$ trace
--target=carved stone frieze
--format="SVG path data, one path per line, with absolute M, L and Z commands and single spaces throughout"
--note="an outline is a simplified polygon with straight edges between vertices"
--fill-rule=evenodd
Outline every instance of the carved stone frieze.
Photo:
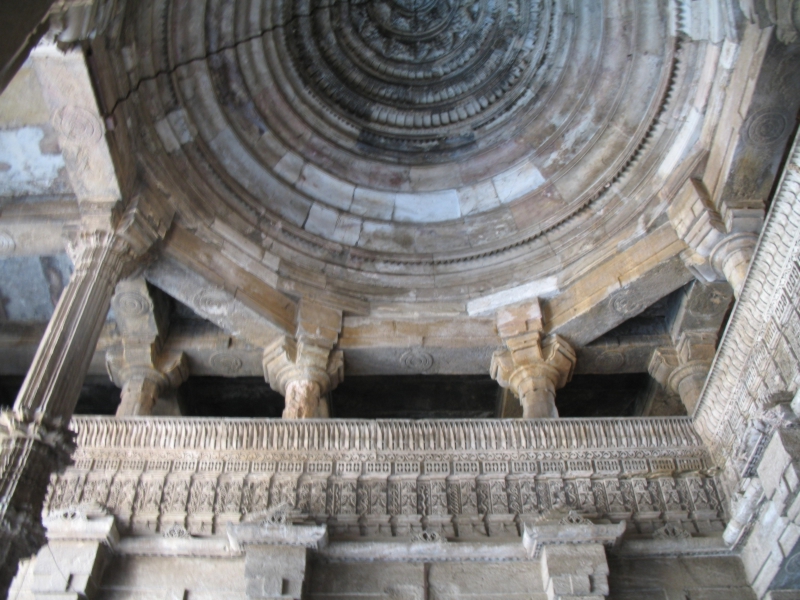
M 407 536 L 427 531 L 446 536 L 520 536 L 525 523 L 533 523 L 550 511 L 576 511 L 589 518 L 632 519 L 645 531 L 651 531 L 666 518 L 684 520 L 688 529 L 699 531 L 722 521 L 721 502 L 706 454 L 687 418 L 547 421 L 323 421 L 209 420 L 158 418 L 146 420 L 75 417 L 79 446 L 75 465 L 53 481 L 46 511 L 54 511 L 98 497 L 97 478 L 111 482 L 105 504 L 131 532 L 165 531 L 177 524 L 194 534 L 224 534 L 227 522 L 252 521 L 275 507 L 290 507 L 293 517 L 328 524 L 332 536 Z

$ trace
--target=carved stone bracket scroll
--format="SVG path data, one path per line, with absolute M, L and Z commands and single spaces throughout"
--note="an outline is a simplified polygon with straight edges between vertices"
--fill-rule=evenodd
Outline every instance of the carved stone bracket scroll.
M 144 278 L 138 277 L 122 281 L 118 284 L 112 303 L 123 344 L 111 348 L 107 351 L 106 364 L 110 377 L 122 390 L 122 400 L 117 412 L 118 416 L 150 414 L 159 396 L 168 389 L 178 387 L 189 376 L 188 364 L 183 353 L 167 354 L 163 352 L 163 346 L 168 330 L 167 313 L 168 307 L 164 297 L 158 290 L 151 290 Z

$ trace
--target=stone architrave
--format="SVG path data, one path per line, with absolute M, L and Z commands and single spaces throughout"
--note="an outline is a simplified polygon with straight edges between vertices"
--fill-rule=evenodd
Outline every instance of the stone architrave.
M 571 379 L 576 360 L 575 352 L 565 340 L 557 335 L 544 336 L 540 308 L 537 299 L 531 303 L 499 311 L 497 318 L 497 327 L 508 348 L 494 353 L 490 369 L 491 376 L 503 387 L 511 389 L 519 399 L 523 412 L 523 418 L 557 418 L 558 414 L 555 403 L 555 392 Z
M 71 248 L 75 270 L 58 302 L 12 410 L 3 412 L 0 425 L 0 517 L 0 595 L 6 594 L 19 560 L 35 553 L 44 542 L 44 532 L 39 521 L 50 475 L 66 466 L 73 450 L 72 435 L 67 426 L 75 406 L 110 304 L 112 293 L 118 281 L 155 242 L 163 236 L 171 220 L 157 210 L 149 210 L 137 197 L 115 231 L 82 231 Z
M 151 290 L 143 277 L 121 281 L 118 285 L 112 303 L 123 344 L 108 350 L 106 359 L 107 369 L 111 378 L 122 390 L 122 398 L 116 416 L 130 416 L 151 414 L 154 406 L 160 395 L 169 389 L 178 387 L 188 376 L 188 364 L 183 353 L 171 354 L 163 353 L 163 347 L 168 331 L 168 306 L 163 297 L 157 290 Z
M 720 212 L 713 205 L 707 190 L 701 181 L 691 178 L 685 183 L 668 209 L 668 216 L 677 234 L 689 247 L 682 256 L 687 267 L 702 281 L 711 282 L 725 280 L 730 284 L 737 299 L 742 289 L 764 219 L 763 208 L 730 208 L 723 205 Z
M 284 335 L 264 350 L 263 359 L 265 377 L 273 389 L 284 396 L 286 401 L 283 417 L 289 419 L 312 418 L 328 418 L 329 410 L 325 396 L 343 380 L 343 352 L 333 349 L 341 330 L 342 320 L 341 312 L 304 299 L 299 308 L 296 340 Z

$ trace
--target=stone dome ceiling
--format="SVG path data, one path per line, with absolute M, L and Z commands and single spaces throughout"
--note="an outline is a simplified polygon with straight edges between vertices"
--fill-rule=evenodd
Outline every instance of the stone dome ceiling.
M 173 199 L 179 199 L 181 216 L 189 224 L 219 220 L 266 246 L 288 265 L 284 277 L 314 286 L 313 271 L 334 274 L 341 292 L 369 299 L 418 298 L 461 299 L 552 275 L 631 223 L 655 219 L 651 209 L 683 150 L 680 132 L 693 101 L 692 86 L 704 57 L 699 44 L 679 41 L 679 20 L 670 3 L 657 0 L 571 3 L 563 0 L 210 0 L 203 2 L 176 0 L 130 6 L 123 28 L 124 87 L 134 81 L 136 112 L 146 166 Z

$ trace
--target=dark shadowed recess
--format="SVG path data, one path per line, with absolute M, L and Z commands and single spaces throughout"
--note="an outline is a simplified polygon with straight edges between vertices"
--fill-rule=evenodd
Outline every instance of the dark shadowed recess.
M 499 387 L 489 376 L 412 375 L 408 376 L 355 376 L 347 378 L 331 395 L 331 411 L 334 418 L 391 419 L 435 419 L 492 418 L 496 416 Z M 285 400 L 260 377 L 225 378 L 221 377 L 191 377 L 178 389 L 177 398 L 182 414 L 186 416 L 276 418 L 281 416 Z M 562 417 L 606 417 L 635 415 L 635 407 L 647 390 L 649 375 L 642 374 L 578 375 L 557 394 L 557 406 Z M 105 376 L 89 376 L 85 380 L 75 414 L 114 415 L 120 400 L 120 390 Z M 12 405 L 24 378 L 15 376 L 0 377 L 0 405 L 8 407 Z

